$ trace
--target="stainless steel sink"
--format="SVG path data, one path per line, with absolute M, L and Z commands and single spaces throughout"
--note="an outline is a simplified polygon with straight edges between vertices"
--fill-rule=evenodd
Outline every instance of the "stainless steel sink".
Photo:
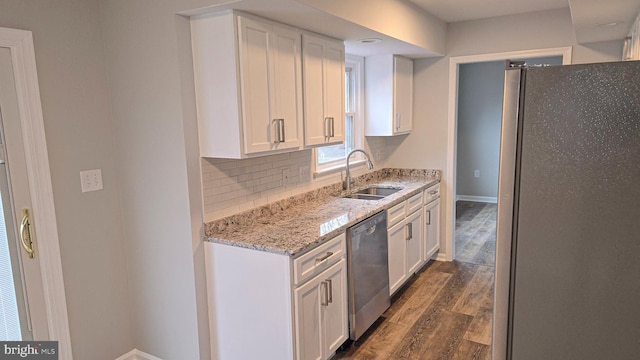
M 366 188 L 356 192 L 355 194 L 360 194 L 375 195 L 384 197 L 400 191 L 402 189 L 397 188 L 393 188 L 377 187 L 373 186 L 373 187 Z
M 348 198 L 366 200 L 378 200 L 397 192 L 402 189 L 397 188 L 393 188 L 377 187 L 373 186 L 373 187 L 366 188 L 358 191 L 352 194 L 343 196 L 344 198 Z

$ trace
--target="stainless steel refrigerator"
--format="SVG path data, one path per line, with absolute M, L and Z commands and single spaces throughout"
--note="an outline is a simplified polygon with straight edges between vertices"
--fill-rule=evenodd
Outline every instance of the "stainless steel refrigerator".
M 640 62 L 609 63 L 530 68 L 508 63 L 506 70 L 499 185 L 493 359 L 538 360 L 640 359 Z

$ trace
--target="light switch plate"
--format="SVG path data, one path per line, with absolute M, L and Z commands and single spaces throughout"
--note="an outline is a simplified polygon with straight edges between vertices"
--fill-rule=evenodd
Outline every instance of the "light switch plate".
M 86 192 L 102 190 L 103 188 L 101 169 L 94 169 L 92 170 L 80 171 L 81 185 L 82 193 Z

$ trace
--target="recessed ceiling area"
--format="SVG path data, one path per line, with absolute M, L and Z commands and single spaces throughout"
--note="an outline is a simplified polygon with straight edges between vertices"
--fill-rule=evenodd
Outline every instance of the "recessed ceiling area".
M 570 7 L 567 0 L 461 0 L 408 0 L 431 14 L 448 23 L 455 22 L 480 19 L 548 10 Z M 609 2 L 606 0 L 603 3 Z
M 481 0 L 408 0 L 428 12 L 447 23 L 481 19 L 570 7 L 572 20 L 577 42 L 584 43 L 623 39 L 628 34 L 631 27 L 640 10 L 640 0 Z

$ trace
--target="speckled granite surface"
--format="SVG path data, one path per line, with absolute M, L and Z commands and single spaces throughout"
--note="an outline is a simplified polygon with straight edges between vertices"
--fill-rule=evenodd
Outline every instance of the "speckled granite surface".
M 350 193 L 374 185 L 385 187 L 403 189 L 380 200 L 365 200 L 339 197 L 349 194 L 343 191 L 340 183 L 328 186 L 292 197 L 228 217 L 213 221 L 205 224 L 205 236 L 208 241 L 292 256 L 296 256 L 339 234 L 358 222 L 378 212 L 391 207 L 434 184 L 440 182 L 441 170 L 383 169 L 357 177 Z

